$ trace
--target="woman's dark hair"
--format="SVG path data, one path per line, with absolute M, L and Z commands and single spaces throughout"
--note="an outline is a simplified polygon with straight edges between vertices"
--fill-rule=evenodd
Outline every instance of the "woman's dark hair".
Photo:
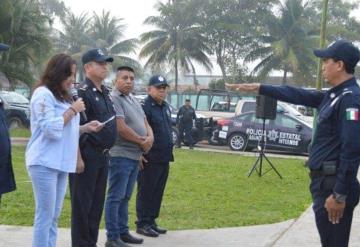
M 76 61 L 70 56 L 65 54 L 57 54 L 52 57 L 47 64 L 46 68 L 41 78 L 40 82 L 38 86 L 46 86 L 54 95 L 57 100 L 62 101 L 66 101 L 70 102 L 72 100 L 71 96 L 67 91 L 63 89 L 61 84 L 65 80 L 70 76 L 72 72 L 71 70 L 73 65 L 76 65 Z

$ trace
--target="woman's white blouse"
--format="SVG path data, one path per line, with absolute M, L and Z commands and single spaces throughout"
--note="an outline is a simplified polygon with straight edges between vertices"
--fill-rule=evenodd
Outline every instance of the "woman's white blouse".
M 64 126 L 64 122 L 63 113 L 70 107 L 70 103 L 58 101 L 47 87 L 42 86 L 37 88 L 34 92 L 30 102 L 30 107 L 31 115 L 30 119 L 31 131 L 31 137 L 26 149 L 26 166 L 40 165 L 61 171 L 73 173 L 76 169 L 77 154 L 79 143 L 79 124 L 80 118 L 78 114 L 74 117 Z

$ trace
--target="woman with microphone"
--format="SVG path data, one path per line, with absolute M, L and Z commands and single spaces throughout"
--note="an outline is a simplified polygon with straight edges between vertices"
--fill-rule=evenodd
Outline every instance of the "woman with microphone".
M 79 149 L 79 134 L 87 132 L 98 131 L 104 126 L 99 121 L 92 121 L 80 127 L 79 123 L 80 118 L 79 113 L 85 110 L 85 105 L 81 98 L 73 101 L 70 91 L 75 80 L 76 70 L 76 63 L 70 56 L 63 54 L 57 54 L 50 59 L 39 84 L 33 93 L 30 104 L 31 117 L 30 121 L 31 125 L 31 137 L 27 146 L 26 153 L 26 164 L 28 172 L 32 182 L 35 202 L 35 213 L 33 231 L 32 247 L 49 247 L 56 246 L 57 228 L 57 223 L 61 210 L 66 191 L 68 173 L 81 172 L 84 168 Z

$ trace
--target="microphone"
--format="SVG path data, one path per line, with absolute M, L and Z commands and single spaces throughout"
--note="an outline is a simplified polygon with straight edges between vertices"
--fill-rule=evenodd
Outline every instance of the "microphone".
M 76 88 L 71 88 L 70 93 L 74 101 L 75 101 L 79 98 L 78 96 L 78 92 Z M 87 117 L 85 112 L 83 111 L 79 113 L 81 114 L 81 116 L 86 123 L 87 121 Z

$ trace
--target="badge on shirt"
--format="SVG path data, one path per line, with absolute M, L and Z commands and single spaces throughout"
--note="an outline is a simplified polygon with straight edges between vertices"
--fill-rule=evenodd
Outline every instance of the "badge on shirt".
M 359 113 L 357 108 L 347 108 L 346 111 L 346 120 L 357 121 L 359 120 Z

